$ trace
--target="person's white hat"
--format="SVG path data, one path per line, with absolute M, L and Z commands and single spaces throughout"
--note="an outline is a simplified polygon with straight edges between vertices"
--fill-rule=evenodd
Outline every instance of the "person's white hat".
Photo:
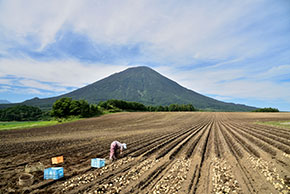
M 122 145 L 124 149 L 127 149 L 127 147 L 126 143 L 123 143 Z

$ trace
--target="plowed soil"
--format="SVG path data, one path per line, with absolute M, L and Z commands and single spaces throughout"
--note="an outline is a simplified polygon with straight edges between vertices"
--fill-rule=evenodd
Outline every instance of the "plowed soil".
M 290 129 L 267 126 L 255 123 L 259 121 L 277 121 L 290 120 L 290 113 L 194 113 L 178 112 L 176 113 L 117 113 L 55 126 L 18 130 L 0 131 L 0 193 L 171 193 L 274 193 L 290 193 Z M 64 167 L 64 177 L 58 180 L 43 180 L 43 171 L 30 172 L 34 177 L 32 186 L 19 186 L 19 178 L 25 168 L 35 166 L 41 162 L 45 167 L 60 166 Z M 105 167 L 97 169 L 90 166 L 90 159 L 95 158 L 108 158 L 110 143 L 114 140 L 127 143 L 127 147 L 120 159 L 111 163 L 107 163 Z M 51 157 L 64 155 L 64 164 L 51 165 Z

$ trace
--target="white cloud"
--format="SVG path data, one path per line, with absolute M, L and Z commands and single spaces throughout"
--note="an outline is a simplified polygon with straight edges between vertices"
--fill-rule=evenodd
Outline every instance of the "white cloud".
M 279 66 L 274 66 L 259 75 L 257 75 L 261 78 L 267 78 L 276 77 L 284 75 L 287 75 L 289 80 L 290 78 L 290 65 L 277 65 Z
M 81 1 L 68 0 L 58 1 L 30 0 L 24 1 L 16 0 L 14 1 L 0 1 L 0 54 L 11 58 L 0 58 L 0 77 L 13 76 L 20 79 L 16 82 L 22 86 L 31 87 L 36 94 L 40 89 L 61 91 L 68 87 L 81 87 L 94 82 L 111 74 L 126 69 L 130 63 L 130 59 L 124 59 L 125 62 L 110 64 L 95 63 L 85 64 L 75 60 L 68 59 L 45 61 L 27 58 L 17 58 L 9 55 L 9 48 L 13 47 L 15 42 L 23 47 L 40 51 L 46 46 L 55 42 L 57 33 L 63 31 L 74 31 L 88 37 L 90 41 L 102 45 L 127 45 L 142 44 L 141 50 L 142 54 L 140 58 L 156 64 L 171 64 L 167 66 L 160 66 L 155 69 L 184 86 L 201 93 L 217 95 L 219 99 L 230 98 L 247 98 L 272 99 L 276 98 L 290 99 L 289 88 L 289 82 L 281 83 L 275 81 L 276 77 L 290 74 L 289 63 L 289 46 L 290 12 L 289 3 L 285 1 L 256 1 L 248 0 L 242 1 L 212 0 L 208 1 L 146 0 L 126 0 L 121 2 L 116 0 L 98 1 L 85 0 Z M 207 62 L 216 60 L 221 62 L 208 67 L 181 71 L 180 67 L 190 66 L 200 61 Z M 0 83 L 10 85 L 16 84 L 11 80 L 1 78 Z
M 62 61 L 56 61 L 42 62 L 29 59 L 24 60 L 22 59 L 17 59 L 13 60 L 9 59 L 0 59 L 0 70 L 3 74 L 17 77 L 24 80 L 20 81 L 23 86 L 28 86 L 37 88 L 42 89 L 52 89 L 57 90 L 66 87 L 81 87 L 94 82 L 98 80 L 106 77 L 115 72 L 118 72 L 127 68 L 129 66 L 123 65 L 97 64 L 83 64 L 77 61 L 70 60 Z M 39 82 L 48 82 L 51 84 L 44 84 Z
M 45 94 L 49 95 L 49 93 L 44 93 L 38 90 L 39 89 L 29 88 L 20 88 L 14 89 L 16 88 L 12 88 L 8 90 L 10 91 L 9 92 L 16 94 L 23 94 L 21 95 L 26 94 L 26 95 L 30 94 L 37 95 L 41 95 Z
M 149 44 L 148 52 L 154 53 L 160 50 L 167 57 L 173 54 L 177 57 L 181 55 L 197 56 L 206 58 L 211 57 L 227 57 L 226 53 L 230 51 L 233 55 L 237 48 L 233 49 L 247 40 L 247 36 L 242 39 L 233 36 L 228 37 L 227 27 L 232 25 L 239 19 L 247 20 L 246 16 L 249 9 L 249 2 L 239 3 L 232 3 L 229 7 L 228 2 L 214 1 L 206 4 L 196 1 L 192 3 L 183 1 L 182 3 L 175 1 L 166 2 L 162 1 L 122 1 L 122 4 L 112 0 L 94 4 L 88 7 L 86 3 L 82 4 L 76 11 L 71 19 L 76 30 L 87 34 L 98 42 L 126 44 L 132 42 L 144 42 Z M 234 30 L 230 29 L 231 33 Z
M 16 88 L 4 86 L 0 86 L 0 94 L 3 93 L 8 93 L 19 94 L 23 95 L 23 94 L 27 95 L 31 94 L 36 95 L 50 95 L 50 93 L 48 92 L 44 93 L 37 89 L 31 88 Z
M 263 52 L 274 44 L 277 45 L 278 42 L 259 40 L 260 36 L 266 38 L 272 30 L 281 27 L 276 25 L 277 22 L 273 21 L 268 24 L 260 22 L 261 18 L 264 19 L 280 11 L 282 6 L 272 6 L 272 4 L 265 2 L 254 2 L 249 0 L 243 1 L 175 1 L 165 1 L 143 0 L 139 1 L 129 0 L 120 2 L 115 0 L 99 1 L 89 1 L 91 0 L 77 1 L 68 0 L 62 1 L 44 1 L 33 0 L 29 1 L 5 1 L 0 4 L 0 26 L 7 36 L 21 42 L 28 35 L 37 37 L 40 41 L 40 45 L 37 49 L 43 49 L 46 45 L 55 41 L 55 34 L 63 28 L 85 34 L 97 43 L 114 44 L 147 43 L 144 52 L 153 57 L 161 58 L 164 60 L 173 55 L 170 60 L 184 60 L 184 57 L 199 58 L 222 58 L 248 56 Z M 252 29 L 255 24 L 264 29 L 263 31 Z M 268 25 L 272 25 L 270 29 Z
M 26 1 L 16 0 L 14 1 L 5 1 L 0 3 L 0 27 L 6 31 L 6 35 L 9 36 L 19 42 L 25 44 L 27 43 L 25 39 L 28 36 L 33 36 L 34 39 L 39 39 L 40 43 L 39 48 L 34 48 L 40 50 L 45 47 L 48 43 L 54 42 L 55 35 L 65 23 L 70 16 L 70 15 L 77 6 L 77 2 L 68 0 L 60 1 L 42 1 L 34 0 Z
M 22 89 L 17 91 L 17 93 L 24 94 L 22 93 L 35 94 L 40 94 L 38 95 L 44 94 L 42 92 L 36 89 L 30 88 L 26 89 Z
M 17 91 L 12 88 L 13 87 L 18 87 L 25 88 L 46 90 L 50 91 L 59 92 L 67 92 L 67 90 L 65 87 L 61 87 L 54 84 L 48 83 L 42 83 L 38 81 L 29 79 L 20 79 L 16 73 L 13 77 L 10 77 L 10 79 L 0 79 L 0 84 L 2 84 L 1 89 L 2 87 L 2 93 L 4 88 L 6 92 L 7 91 Z M 37 94 L 41 93 L 37 90 L 34 90 L 34 92 L 37 91 Z M 7 85 L 9 86 L 4 86 Z M 1 70 L 1 66 L 0 68 Z
M 0 80 L 0 84 L 11 85 L 13 85 L 13 83 L 11 79 L 7 79 L 1 78 Z
M 0 93 L 9 91 L 11 88 L 12 87 L 6 86 L 0 86 Z
M 33 88 L 45 90 L 48 90 L 56 92 L 65 92 L 68 90 L 64 87 L 55 86 L 52 84 L 45 84 L 38 81 L 26 79 L 24 79 L 19 81 L 20 85 L 21 86 Z
M 164 75 L 171 78 L 187 88 L 193 90 L 202 94 L 205 94 L 217 96 L 218 99 L 233 98 L 239 99 L 243 98 L 246 99 L 246 98 L 259 100 L 264 100 L 283 99 L 289 103 L 290 103 L 290 94 L 288 88 L 290 88 L 290 82 L 278 82 L 268 81 L 268 78 L 264 76 L 263 72 L 253 75 L 248 68 L 230 69 L 211 69 L 209 72 L 208 68 L 203 68 L 185 71 L 179 70 L 175 68 L 165 67 L 161 67 L 157 69 Z M 271 76 L 277 76 L 282 72 L 280 71 L 275 72 L 271 71 Z

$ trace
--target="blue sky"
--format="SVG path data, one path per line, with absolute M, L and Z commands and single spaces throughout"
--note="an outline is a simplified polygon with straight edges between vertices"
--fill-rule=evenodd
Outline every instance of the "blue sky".
M 224 101 L 250 105 L 260 107 L 274 107 L 284 111 L 290 111 L 290 0 L 236 0 L 232 1 L 220 0 L 200 1 L 166 0 L 126 0 L 121 2 L 116 0 L 98 1 L 50 1 L 34 0 L 22 1 L 18 0 L 6 1 L 2 0 L 0 4 L 0 99 L 4 99 L 14 102 L 19 102 L 35 97 L 44 98 L 63 94 L 106 77 L 113 73 L 124 70 L 129 67 L 144 65 L 151 67 L 162 74 L 188 88 L 205 95 Z

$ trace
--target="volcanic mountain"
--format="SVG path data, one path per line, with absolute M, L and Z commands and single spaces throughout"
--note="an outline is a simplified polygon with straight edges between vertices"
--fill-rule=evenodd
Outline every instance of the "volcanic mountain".
M 152 69 L 148 67 L 141 66 L 126 69 L 126 70 L 115 74 L 86 86 L 63 95 L 51 98 L 47 98 L 43 99 L 35 98 L 26 101 L 20 104 L 38 106 L 42 108 L 49 107 L 58 99 L 64 97 L 70 97 L 74 99 L 82 99 L 86 100 L 90 103 L 97 103 L 101 101 L 105 101 L 111 99 L 116 99 L 139 102 L 148 105 L 158 105 L 181 104 L 190 104 L 199 109 L 205 109 L 223 111 L 250 111 L 256 108 L 238 104 L 227 103 L 210 98 L 183 87 L 177 83 L 165 77 Z

